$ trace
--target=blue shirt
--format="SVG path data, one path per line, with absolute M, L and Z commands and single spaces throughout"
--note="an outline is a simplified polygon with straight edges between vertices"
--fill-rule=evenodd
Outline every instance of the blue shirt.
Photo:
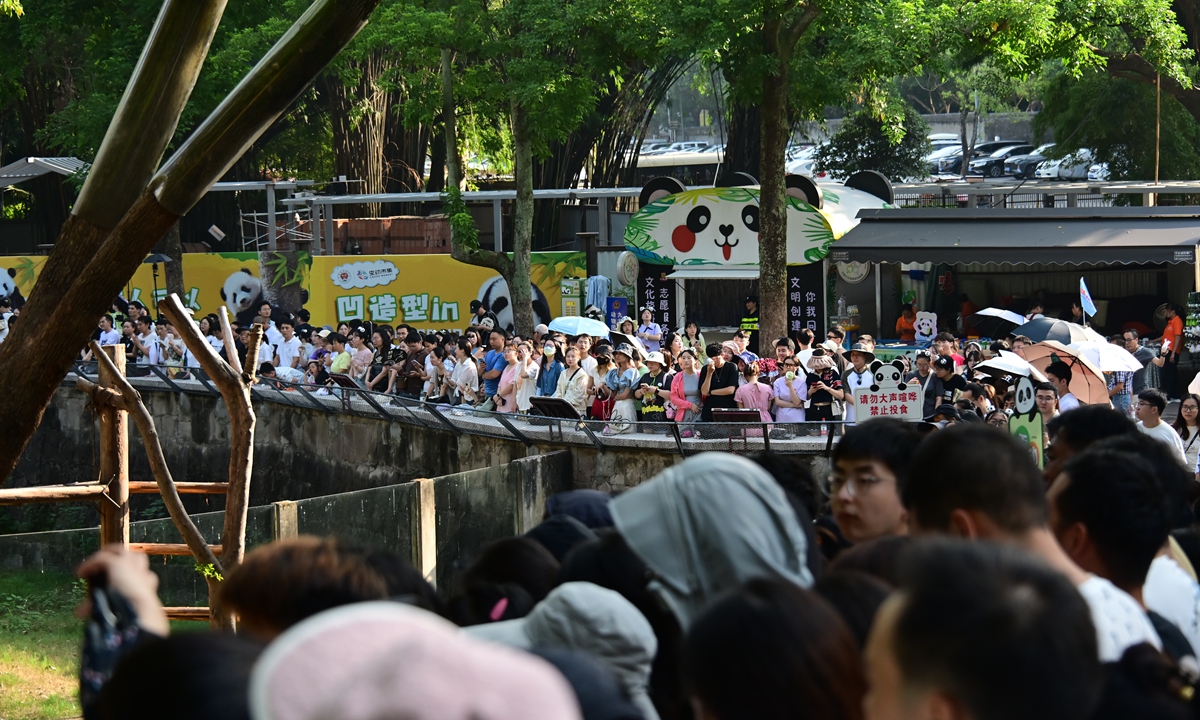
M 553 396 L 557 388 L 557 384 L 564 367 L 562 363 L 556 360 L 551 363 L 549 368 L 542 368 L 539 374 L 537 384 L 537 396 L 548 397 Z
M 616 368 L 609 371 L 604 381 L 606 386 L 615 394 L 632 388 L 640 379 L 640 375 L 635 368 L 631 367 L 621 374 Z
M 660 340 L 649 340 L 643 339 L 643 344 L 646 348 L 647 352 L 657 352 L 661 350 L 662 338 L 663 332 L 660 326 L 654 322 L 648 325 L 644 324 L 639 327 L 639 332 L 659 336 Z
M 502 351 L 493 350 L 488 351 L 485 357 L 484 368 L 485 373 L 495 370 L 503 371 L 507 364 Z M 500 380 L 500 374 L 494 378 L 488 379 L 484 379 L 484 390 L 486 397 L 490 398 L 498 392 Z

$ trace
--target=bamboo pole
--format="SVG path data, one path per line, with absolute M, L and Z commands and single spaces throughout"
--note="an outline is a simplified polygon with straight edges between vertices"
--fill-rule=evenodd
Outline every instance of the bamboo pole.
M 99 466 L 101 484 L 107 486 L 108 500 L 100 503 L 101 529 L 101 547 L 115 544 L 128 545 L 129 539 L 128 448 L 128 412 L 112 402 L 98 405 L 100 449 Z M 124 377 L 126 356 L 123 345 L 101 346 L 93 340 L 92 349 L 99 364 L 100 387 L 119 392 L 121 384 L 129 386 Z
M 104 498 L 107 488 L 99 484 L 90 483 L 75 485 L 61 485 L 0 489 L 0 506 L 20 505 L 33 503 L 75 501 L 108 501 Z

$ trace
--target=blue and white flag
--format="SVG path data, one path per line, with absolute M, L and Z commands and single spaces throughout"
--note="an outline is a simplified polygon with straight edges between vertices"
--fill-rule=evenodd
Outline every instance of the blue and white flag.
M 1080 277 L 1080 291 L 1081 307 L 1088 316 L 1096 316 L 1097 310 L 1086 285 L 1084 278 Z

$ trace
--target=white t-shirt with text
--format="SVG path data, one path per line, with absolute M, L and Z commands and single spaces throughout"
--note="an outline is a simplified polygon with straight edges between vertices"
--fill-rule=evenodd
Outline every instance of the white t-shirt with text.
M 1156 438 L 1170 447 L 1179 461 L 1186 464 L 1186 456 L 1181 437 L 1173 427 L 1160 420 L 1158 424 L 1152 428 L 1146 427 L 1141 420 L 1137 424 L 1138 429 L 1144 433 Z

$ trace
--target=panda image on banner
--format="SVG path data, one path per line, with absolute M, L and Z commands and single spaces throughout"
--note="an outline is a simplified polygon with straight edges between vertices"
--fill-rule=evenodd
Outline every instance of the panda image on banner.
M 907 384 L 904 380 L 904 362 L 897 359 L 886 365 L 881 361 L 872 362 L 871 369 L 873 374 L 871 392 L 878 392 L 882 389 L 907 390 Z
M 238 323 L 244 325 L 249 325 L 257 315 L 263 299 L 261 280 L 251 274 L 250 269 L 243 268 L 229 276 L 223 284 L 220 294 L 231 314 L 235 316 Z
M 7 274 L 0 273 L 0 299 L 6 299 L 10 301 L 12 309 L 17 310 L 21 309 L 25 303 L 25 299 L 21 293 L 15 281 L 16 270 L 12 268 L 8 268 Z
M 514 331 L 514 321 L 508 285 L 502 276 L 497 275 L 485 281 L 480 288 L 477 299 L 495 315 L 499 324 L 499 328 L 506 330 L 510 333 Z M 535 324 L 548 324 L 552 319 L 547 298 L 538 286 L 531 283 L 532 306 Z

